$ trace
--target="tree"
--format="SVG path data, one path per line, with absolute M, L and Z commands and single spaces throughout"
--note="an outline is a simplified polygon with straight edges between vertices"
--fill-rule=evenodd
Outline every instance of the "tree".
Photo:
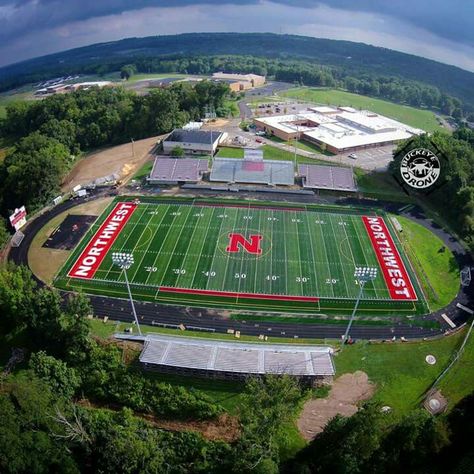
M 11 235 L 8 229 L 7 230 L 7 225 L 6 220 L 0 217 L 0 249 L 7 243 L 11 236 Z
M 278 472 L 274 470 L 278 462 L 278 452 L 275 437 L 279 432 L 283 423 L 289 420 L 294 413 L 297 405 L 301 400 L 303 395 L 296 380 L 288 376 L 267 376 L 263 378 L 252 377 L 248 379 L 240 414 L 240 418 L 242 426 L 242 435 L 236 447 L 237 456 L 234 462 L 238 472 Z
M 62 306 L 61 297 L 58 291 L 47 288 L 42 288 L 36 293 L 33 305 L 33 314 L 31 320 L 27 322 L 27 330 L 33 344 L 39 349 L 45 349 L 50 354 L 77 362 L 84 357 L 89 348 L 90 342 L 88 337 L 90 329 L 86 317 L 90 312 L 90 308 L 84 296 L 79 294 L 70 297 L 64 309 Z
M 433 472 L 435 465 L 433 459 L 448 442 L 447 432 L 443 422 L 433 417 L 424 410 L 416 410 L 404 417 L 401 421 L 391 428 L 381 443 L 380 447 L 369 462 L 371 472 L 384 472 L 388 473 L 409 472 Z
M 125 65 L 121 68 L 120 73 L 122 79 L 129 80 L 131 76 L 133 76 L 137 71 L 136 66 L 133 64 L 128 64 L 126 65 Z
M 48 355 L 44 351 L 40 351 L 33 354 L 30 359 L 29 366 L 38 377 L 45 382 L 56 395 L 68 399 L 72 398 L 81 383 L 81 381 L 75 369 L 69 368 L 65 362 Z
M 175 146 L 171 151 L 171 156 L 178 157 L 183 157 L 185 154 L 184 149 L 180 146 Z
M 302 472 L 305 465 L 307 472 L 316 473 L 358 473 L 367 472 L 366 467 L 379 447 L 386 423 L 386 415 L 382 413 L 378 404 L 369 403 L 348 419 L 338 415 L 327 424 L 323 432 L 304 449 L 288 467 L 289 472 Z
M 76 464 L 70 454 L 68 448 L 54 435 L 61 436 L 63 428 L 55 422 L 57 402 L 48 386 L 29 372 L 21 376 L 11 376 L 4 382 L 0 396 L 0 459 L 0 472 L 5 473 L 30 473 L 35 474 L 53 472 L 70 474 L 79 472 Z M 62 410 L 68 410 L 66 406 L 62 404 Z
M 32 309 L 36 291 L 37 284 L 33 279 L 31 273 L 27 267 L 21 266 L 15 266 L 12 262 L 0 267 L 0 327 L 4 333 L 7 333 L 21 330 L 32 317 Z
M 46 203 L 58 192 L 64 174 L 66 170 L 66 165 L 69 155 L 69 150 L 64 145 L 57 141 L 35 132 L 20 140 L 15 151 L 7 156 L 1 166 L 5 177 L 3 185 L 4 205 L 12 209 L 24 203 L 31 210 Z

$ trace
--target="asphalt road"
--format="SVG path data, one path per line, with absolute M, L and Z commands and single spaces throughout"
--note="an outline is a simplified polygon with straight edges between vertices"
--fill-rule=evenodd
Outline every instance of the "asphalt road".
M 345 326 L 337 324 L 326 324 L 280 322 L 276 323 L 271 322 L 237 321 L 230 320 L 217 311 L 204 308 L 191 308 L 136 301 L 137 312 L 142 323 L 152 325 L 166 325 L 175 326 L 183 324 L 189 329 L 206 330 L 224 334 L 229 329 L 239 330 L 242 334 L 255 335 L 262 334 L 275 337 L 312 338 L 340 338 L 344 332 Z M 430 337 L 442 334 L 447 326 L 440 330 L 420 327 L 399 323 L 392 326 L 378 326 L 359 324 L 355 321 L 350 334 L 355 339 L 374 339 L 389 340 L 394 337 L 417 338 Z M 30 244 L 37 232 L 53 217 L 85 201 L 83 198 L 75 201 L 68 201 L 51 209 L 30 222 L 24 231 L 25 237 L 20 247 L 11 249 L 9 257 L 14 263 L 27 265 L 27 255 Z M 112 320 L 132 322 L 133 318 L 129 301 L 124 299 L 96 296 L 90 296 L 94 314 L 100 317 L 108 316 Z M 415 208 L 407 215 L 436 233 L 454 253 L 460 264 L 472 264 L 470 258 L 457 241 L 424 217 L 421 211 Z M 467 319 L 467 313 L 457 309 L 454 303 L 459 302 L 468 305 L 472 304 L 472 292 L 465 289 L 459 293 L 455 301 L 442 311 L 425 317 L 427 319 L 439 319 L 440 312 L 445 312 L 459 325 Z M 373 206 L 375 202 L 331 197 L 323 198 L 316 196 L 292 196 L 282 195 L 272 195 L 272 199 L 311 202 L 329 202 L 341 204 L 352 204 Z M 378 203 L 383 207 L 392 212 L 401 205 L 389 203 Z M 258 193 L 239 193 L 239 197 L 262 198 Z M 108 194 L 116 193 L 108 189 L 86 199 L 92 199 Z M 185 190 L 182 194 L 189 194 Z M 268 198 L 265 194 L 263 198 Z

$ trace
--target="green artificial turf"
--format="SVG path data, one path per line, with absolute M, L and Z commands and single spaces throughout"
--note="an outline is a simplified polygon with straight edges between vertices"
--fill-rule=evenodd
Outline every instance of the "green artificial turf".
M 355 267 L 363 265 L 380 267 L 360 214 L 335 207 L 330 213 L 320 208 L 299 208 L 281 209 L 277 207 L 237 205 L 231 200 L 215 207 L 216 203 L 191 201 L 172 202 L 156 199 L 138 205 L 91 279 L 68 278 L 67 274 L 87 243 L 96 232 L 115 204 L 111 204 L 67 261 L 56 282 L 62 287 L 115 296 L 126 296 L 123 273 L 112 263 L 111 254 L 115 251 L 133 253 L 136 261 L 127 273 L 136 298 L 167 303 L 194 304 L 238 308 L 242 310 L 264 309 L 274 311 L 310 313 L 339 311 L 342 315 L 351 312 L 359 287 L 353 276 Z M 379 271 L 379 278 L 366 284 L 359 313 L 376 316 L 394 312 L 406 315 L 419 313 L 421 306 L 410 302 L 392 301 L 383 275 Z M 260 248 L 256 254 L 244 249 L 242 242 L 238 243 L 234 252 L 229 252 L 230 234 L 237 234 L 250 243 L 254 237 L 260 239 Z M 301 298 L 314 298 L 306 301 Z

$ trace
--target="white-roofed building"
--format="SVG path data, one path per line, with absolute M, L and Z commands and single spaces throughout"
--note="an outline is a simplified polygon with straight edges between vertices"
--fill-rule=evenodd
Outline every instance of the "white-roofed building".
M 425 132 L 420 129 L 414 128 L 392 119 L 366 110 L 358 111 L 351 107 L 343 107 L 337 108 L 323 106 L 319 107 L 312 107 L 310 111 L 297 114 L 265 117 L 255 119 L 256 128 L 286 141 L 298 138 L 321 146 L 333 153 L 338 153 L 352 151 L 362 148 L 392 144 Z

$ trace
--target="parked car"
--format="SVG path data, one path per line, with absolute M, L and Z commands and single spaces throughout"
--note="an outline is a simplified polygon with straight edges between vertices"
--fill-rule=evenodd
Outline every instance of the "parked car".
M 357 155 L 354 153 L 352 153 L 347 156 L 352 159 L 357 159 Z

